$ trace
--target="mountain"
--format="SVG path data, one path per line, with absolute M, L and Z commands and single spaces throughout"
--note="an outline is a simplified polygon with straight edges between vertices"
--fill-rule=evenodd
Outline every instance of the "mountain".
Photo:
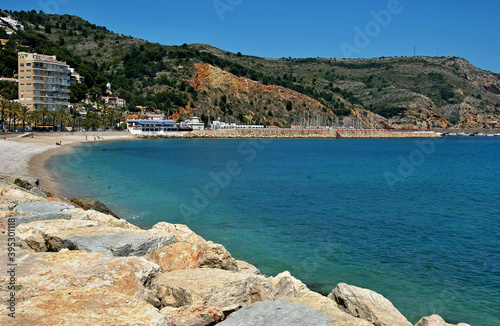
M 85 84 L 72 87 L 72 99 L 81 100 L 87 93 L 96 98 L 104 94 L 107 82 L 111 83 L 114 95 L 125 98 L 132 112 L 137 105 L 153 107 L 173 114 L 175 119 L 183 119 L 196 114 L 204 120 L 218 118 L 244 123 L 263 124 L 270 126 L 286 126 L 314 121 L 318 123 L 342 121 L 347 124 L 362 121 L 364 127 L 383 127 L 405 128 L 425 127 L 429 122 L 433 127 L 486 128 L 500 120 L 500 75 L 477 68 L 464 59 L 455 57 L 386 57 L 373 59 L 291 58 L 270 59 L 227 52 L 205 44 L 166 46 L 111 32 L 107 28 L 94 25 L 76 16 L 62 15 L 47 15 L 40 12 L 7 12 L 24 24 L 26 29 L 10 36 L 10 42 L 0 57 L 0 72 L 6 77 L 13 75 L 12 57 L 18 50 L 52 54 L 67 62 L 85 77 Z

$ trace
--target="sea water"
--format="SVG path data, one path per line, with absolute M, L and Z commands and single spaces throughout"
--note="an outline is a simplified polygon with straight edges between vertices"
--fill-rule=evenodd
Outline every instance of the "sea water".
M 66 196 L 89 197 L 105 202 L 115 213 L 133 223 L 148 228 L 161 221 L 186 224 L 204 238 L 224 245 L 235 258 L 250 262 L 270 277 L 286 270 L 316 291 L 327 294 L 340 282 L 371 289 L 385 296 L 414 324 L 421 317 L 437 313 L 450 322 L 466 322 L 474 326 L 500 325 L 500 137 L 486 138 L 469 137 L 418 140 L 412 139 L 323 140 L 303 139 L 184 139 L 138 140 L 103 143 L 87 142 L 74 153 L 53 158 L 48 164 L 65 186 Z

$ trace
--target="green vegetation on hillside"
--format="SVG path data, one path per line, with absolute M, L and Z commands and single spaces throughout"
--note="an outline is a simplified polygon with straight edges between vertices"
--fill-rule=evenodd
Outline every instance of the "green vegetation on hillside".
M 435 119 L 442 117 L 456 123 L 460 122 L 459 111 L 465 100 L 481 113 L 499 116 L 500 98 L 483 87 L 481 83 L 470 81 L 483 79 L 485 73 L 459 58 L 402 57 L 370 59 L 350 59 L 292 58 L 268 59 L 231 53 L 202 44 L 166 46 L 114 33 L 103 27 L 92 24 L 76 16 L 64 15 L 48 15 L 33 10 L 9 13 L 22 22 L 26 29 L 8 37 L 10 41 L 0 53 L 0 73 L 5 77 L 13 77 L 17 69 L 16 51 L 25 51 L 56 55 L 59 60 L 65 61 L 85 78 L 85 84 L 71 86 L 71 101 L 80 102 L 87 94 L 94 100 L 106 95 L 106 83 L 110 83 L 114 95 L 127 99 L 128 111 L 134 111 L 137 106 L 146 106 L 172 113 L 182 108 L 191 107 L 190 113 L 206 118 L 216 116 L 235 121 L 273 125 L 290 125 L 292 118 L 312 109 L 305 103 L 293 103 L 289 100 L 281 100 L 274 94 L 266 93 L 250 95 L 233 93 L 229 90 L 211 89 L 198 92 L 193 86 L 193 78 L 196 73 L 195 64 L 207 63 L 238 76 L 267 85 L 280 86 L 308 96 L 322 104 L 324 119 L 332 121 L 334 116 L 341 117 L 352 115 L 351 109 L 365 109 L 388 119 L 393 119 L 424 122 L 431 117 Z M 8 99 L 13 98 L 15 93 L 13 86 L 2 83 L 0 87 L 1 94 Z M 488 73 L 489 78 L 498 84 L 499 74 Z

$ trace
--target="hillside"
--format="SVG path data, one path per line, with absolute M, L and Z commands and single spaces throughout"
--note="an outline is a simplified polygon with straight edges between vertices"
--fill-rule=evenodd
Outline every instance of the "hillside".
M 14 74 L 12 58 L 18 50 L 55 54 L 58 58 L 67 62 L 85 77 L 85 85 L 72 87 L 72 100 L 79 101 L 87 93 L 96 98 L 103 94 L 107 82 L 111 82 L 113 93 L 126 99 L 132 112 L 137 105 L 153 107 L 166 112 L 175 113 L 174 118 L 183 119 L 196 114 L 206 121 L 209 116 L 244 123 L 284 126 L 314 121 L 318 124 L 328 122 L 351 124 L 363 120 L 363 126 L 372 127 L 386 126 L 398 128 L 425 127 L 428 122 L 437 127 L 489 128 L 493 122 L 500 121 L 500 75 L 476 68 L 464 59 L 453 57 L 402 57 L 367 59 L 323 59 L 317 58 L 295 59 L 290 58 L 268 59 L 231 53 L 203 44 L 166 46 L 114 33 L 75 16 L 63 15 L 47 15 L 33 11 L 9 13 L 25 25 L 26 31 L 10 36 L 11 43 L 1 52 L 0 71 L 5 78 Z M 7 98 L 13 94 L 12 90 L 1 93 Z

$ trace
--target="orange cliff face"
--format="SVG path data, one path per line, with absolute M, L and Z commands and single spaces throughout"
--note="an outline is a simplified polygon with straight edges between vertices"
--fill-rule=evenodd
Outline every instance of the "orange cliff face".
M 334 113 L 318 101 L 308 96 L 281 86 L 269 85 L 264 85 L 256 81 L 234 75 L 224 70 L 206 63 L 200 63 L 196 65 L 196 72 L 192 80 L 192 86 L 198 91 L 205 91 L 208 96 L 207 102 L 200 105 L 211 110 L 213 115 L 219 114 L 223 114 L 224 111 L 220 111 L 218 106 L 213 104 L 224 94 L 227 98 L 227 103 L 229 103 L 234 116 L 243 114 L 249 121 L 266 121 L 271 124 L 282 125 L 281 120 L 292 122 L 296 114 L 306 111 L 313 115 L 321 114 L 326 119 L 330 119 L 334 117 Z M 292 108 L 286 106 L 288 102 L 292 102 Z M 192 111 L 186 108 L 180 112 Z

